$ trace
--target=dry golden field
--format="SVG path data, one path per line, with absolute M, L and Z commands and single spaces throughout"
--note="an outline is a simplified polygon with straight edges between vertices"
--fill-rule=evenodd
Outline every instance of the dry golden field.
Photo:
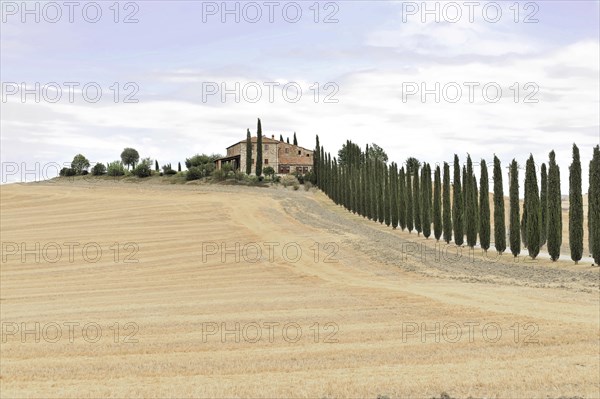
M 2 262 L 0 266 L 0 305 L 2 328 L 0 367 L 0 397 L 254 397 L 434 397 L 446 392 L 453 397 L 540 398 L 567 396 L 600 397 L 600 310 L 598 270 L 587 264 L 573 265 L 565 251 L 560 262 L 513 260 L 509 253 L 493 261 L 476 254 L 456 257 L 456 250 L 435 249 L 435 242 L 377 225 L 336 206 L 317 191 L 199 185 L 169 185 L 55 182 L 51 183 L 1 186 Z

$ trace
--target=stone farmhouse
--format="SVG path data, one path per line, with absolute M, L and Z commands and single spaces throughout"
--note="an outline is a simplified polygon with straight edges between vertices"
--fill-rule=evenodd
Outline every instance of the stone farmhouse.
M 277 140 L 272 136 L 269 138 L 263 135 L 262 141 L 263 151 L 263 169 L 268 166 L 272 167 L 276 174 L 287 174 L 296 172 L 299 174 L 305 174 L 312 170 L 313 162 L 313 151 L 305 148 Z M 215 160 L 216 168 L 219 169 L 226 164 L 230 164 L 234 170 L 246 171 L 246 140 L 242 140 L 228 147 L 227 152 L 225 157 Z M 256 147 L 257 137 L 251 137 L 252 149 L 252 174 L 255 174 L 256 166 Z

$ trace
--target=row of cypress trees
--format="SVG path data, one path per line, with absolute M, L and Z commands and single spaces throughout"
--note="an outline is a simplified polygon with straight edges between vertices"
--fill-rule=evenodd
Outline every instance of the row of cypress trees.
M 369 155 L 369 145 L 363 152 L 357 144 L 346 141 L 348 159 L 342 165 L 321 147 L 317 135 L 313 169 L 316 185 L 337 204 L 354 213 L 394 228 L 416 232 L 428 238 L 433 234 L 436 240 L 442 239 L 448 244 L 453 238 L 456 245 L 463 245 L 465 237 L 467 245 L 472 248 L 478 244 L 486 252 L 490 248 L 492 231 L 489 197 L 489 178 L 486 160 L 480 161 L 479 188 L 471 157 L 467 155 L 466 164 L 461 168 L 458 156 L 454 155 L 452 180 L 450 176 L 450 165 L 444 161 L 442 170 L 438 164 L 432 174 L 431 164 L 418 162 L 412 157 L 402 168 L 393 162 L 389 164 Z M 542 163 L 539 186 L 534 158 L 531 154 L 525 166 L 524 200 L 522 207 L 519 198 L 519 165 L 514 158 L 509 167 L 509 218 L 508 245 L 513 256 L 517 257 L 521 252 L 521 245 L 526 248 L 530 257 L 535 260 L 544 244 L 553 262 L 559 259 L 562 240 L 562 212 L 559 168 L 553 150 L 549 155 L 548 167 Z M 571 258 L 576 264 L 583 256 L 583 208 L 581 184 L 581 166 L 578 147 L 573 144 L 573 158 L 569 175 L 569 241 Z M 588 214 L 589 246 L 596 264 L 600 264 L 600 150 L 596 145 L 590 167 L 589 210 Z M 494 155 L 493 168 L 493 183 L 494 247 L 500 255 L 507 249 L 507 240 L 502 168 L 500 160 Z

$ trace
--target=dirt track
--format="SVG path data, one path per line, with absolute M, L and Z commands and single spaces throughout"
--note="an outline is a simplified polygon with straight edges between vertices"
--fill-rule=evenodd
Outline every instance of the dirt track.
M 31 254 L 22 262 L 19 252 L 6 257 L 0 264 L 2 329 L 1 384 L 2 397 L 121 397 L 128 396 L 179 397 L 374 397 L 378 395 L 430 397 L 445 391 L 454 396 L 521 397 L 600 396 L 598 268 L 561 262 L 514 263 L 509 253 L 498 263 L 465 256 L 449 263 L 456 251 L 428 253 L 426 260 L 414 250 L 427 241 L 365 220 L 336 206 L 316 192 L 235 187 L 52 183 L 1 187 L 1 223 L 3 256 L 7 254 L 7 243 L 26 243 L 29 248 L 56 243 L 63 247 L 63 256 L 52 264 L 47 253 L 38 265 Z M 98 243 L 103 251 L 95 263 L 76 250 L 72 262 L 64 249 L 65 242 Z M 81 326 L 97 322 L 103 333 L 97 342 L 82 333 Z M 21 335 L 21 322 L 31 329 L 40 322 L 40 342 L 35 343 L 35 334 Z M 53 343 L 52 322 L 62 326 L 62 337 Z M 67 322 L 75 322 L 73 343 L 69 342 Z M 124 262 L 133 249 L 137 263 Z M 114 330 L 118 321 L 120 334 L 116 340 Z M 115 263 L 115 242 L 120 254 Z M 296 260 L 298 247 L 303 254 Z

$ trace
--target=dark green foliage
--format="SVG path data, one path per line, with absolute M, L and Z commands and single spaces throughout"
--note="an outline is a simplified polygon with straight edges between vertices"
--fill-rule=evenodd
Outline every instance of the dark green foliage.
M 463 181 L 463 192 L 465 204 L 465 226 L 467 241 L 467 245 L 472 248 L 477 244 L 477 203 L 476 188 L 474 184 L 474 176 L 472 162 L 469 154 L 467 160 L 466 172 Z
M 158 172 L 159 170 L 159 165 L 157 160 L 155 160 L 155 171 Z
M 390 181 L 389 170 L 387 165 L 383 164 L 384 178 L 383 176 L 384 190 L 384 194 L 383 198 L 384 202 L 384 219 L 385 225 L 389 227 L 391 223 L 391 204 L 390 200 L 391 194 Z
M 263 163 L 263 153 L 262 134 L 262 130 L 261 121 L 259 117 L 257 125 L 257 139 L 256 148 L 257 152 L 256 159 L 256 167 L 255 165 L 256 176 L 260 177 L 262 175 Z
M 385 219 L 384 194 L 384 183 L 385 177 L 384 175 L 385 163 L 376 161 L 378 173 L 377 177 L 378 187 L 377 193 L 378 201 L 378 222 L 383 223 Z
M 134 167 L 136 167 L 135 166 L 139 160 L 139 154 L 136 149 L 130 148 L 125 148 L 121 154 L 121 162 L 129 168 L 129 166 Z
M 528 240 L 527 233 L 527 225 L 526 227 L 527 219 L 527 208 L 523 205 L 523 210 L 521 218 L 520 230 L 521 234 L 521 238 L 524 248 L 527 248 L 527 238 Z M 526 201 L 526 195 L 524 195 L 524 203 L 528 202 Z
M 92 169 L 92 175 L 97 176 L 104 175 L 106 172 L 106 167 L 105 165 L 101 163 L 97 163 Z
M 60 170 L 59 175 L 65 177 L 69 177 L 74 176 L 77 174 L 75 170 L 71 168 L 67 168 L 65 167 Z
M 414 157 L 410 157 L 405 161 L 406 165 L 406 173 L 412 176 L 414 176 L 415 171 L 416 171 L 420 168 L 421 164 L 421 162 L 415 158 Z
M 450 184 L 450 169 L 448 163 L 444 161 L 443 178 L 443 236 L 446 243 L 450 242 L 452 238 L 452 212 L 451 207 Z
M 252 149 L 251 134 L 249 129 L 247 129 L 246 146 L 246 174 L 249 175 L 252 173 Z
M 162 167 L 164 175 L 170 176 L 168 175 L 174 175 L 177 173 L 172 167 L 170 163 L 168 164 L 162 166 L 164 167 Z M 211 169 L 211 173 L 214 169 L 214 165 L 213 168 Z M 209 172 L 208 174 L 210 174 Z
M 588 216 L 589 248 L 596 265 L 600 265 L 600 146 L 595 146 L 593 152 L 593 157 L 590 166 L 590 170 L 588 200 L 589 201 Z
M 284 142 L 283 136 L 280 134 L 280 142 Z
M 560 169 L 556 163 L 554 150 L 549 155 L 547 207 L 547 249 L 552 261 L 558 260 L 560 256 L 560 250 L 562 243 L 562 204 L 560 182 Z
M 399 212 L 398 181 L 398 171 L 396 163 L 392 163 L 390 167 L 391 172 L 390 175 L 390 182 L 391 194 L 390 198 L 391 218 L 391 222 L 393 229 L 396 229 L 399 223 Z
M 521 242 L 520 235 L 520 219 L 519 214 L 520 214 L 519 191 L 518 168 L 517 162 L 514 158 L 510 166 L 510 213 L 509 226 L 510 248 L 512 254 L 516 258 L 520 253 L 520 246 Z
M 132 173 L 136 176 L 140 178 L 143 178 L 151 176 L 152 172 L 151 167 L 152 164 L 150 159 L 146 158 L 148 159 L 145 159 L 141 162 L 133 169 Z
M 190 167 L 186 173 L 186 180 L 190 181 L 195 180 L 201 179 L 203 176 L 203 172 L 201 168 L 199 167 Z
M 108 176 L 122 176 L 125 174 L 125 170 L 123 164 L 119 161 L 115 161 L 113 162 L 108 164 L 107 171 Z
M 399 225 L 403 231 L 407 225 L 407 209 L 406 186 L 406 178 L 404 168 L 403 166 L 400 170 L 398 178 L 398 208 L 399 216 L 398 214 L 399 221 Z
M 481 161 L 480 189 L 479 208 L 479 232 L 480 246 L 486 253 L 490 246 L 490 236 L 491 232 L 490 217 L 489 190 L 489 180 L 486 162 L 483 158 Z
M 462 246 L 464 238 L 463 203 L 461 183 L 461 170 L 459 160 L 456 154 L 454 158 L 453 192 L 452 211 L 452 222 L 454 230 L 454 241 L 457 246 Z
M 71 163 L 71 169 L 73 169 L 74 170 L 76 174 L 80 175 L 83 171 L 87 171 L 88 167 L 89 169 L 90 164 L 87 158 L 81 154 L 77 154 Z
M 181 172 L 181 164 L 182 163 L 178 162 L 178 172 Z
M 298 145 L 297 137 L 296 136 L 296 132 L 294 132 L 293 139 L 293 145 L 296 146 Z
M 290 144 L 289 137 L 286 138 L 286 143 L 289 144 Z
M 414 227 L 414 209 L 412 187 L 412 177 L 411 173 L 406 172 L 406 188 L 405 186 L 406 194 L 406 214 L 407 228 L 410 234 Z
M 546 165 L 544 162 L 541 167 L 541 174 L 540 197 L 540 247 L 546 243 L 547 235 L 547 211 L 548 207 L 547 200 L 547 170 Z
M 263 172 L 266 177 L 269 177 L 272 181 L 275 175 L 275 171 L 273 167 L 269 166 L 268 166 L 264 168 Z
M 368 149 L 366 153 L 368 158 L 374 159 L 380 162 L 382 162 L 387 163 L 388 159 L 388 157 L 385 151 L 381 147 L 374 143 L 372 143 L 372 144 Z
M 494 185 L 494 242 L 497 252 L 501 254 L 506 250 L 506 237 L 505 214 L 505 208 L 502 172 L 500 160 L 494 155 L 494 169 L 493 173 Z
M 526 219 L 526 227 L 527 247 L 529 255 L 532 259 L 535 259 L 539 253 L 540 243 L 540 202 L 534 158 L 531 154 L 526 164 L 525 194 L 526 202 L 523 204 L 527 214 Z
M 437 165 L 434 174 L 433 201 L 433 217 L 434 237 L 438 242 L 442 234 L 443 227 L 442 222 L 441 181 L 441 173 L 439 165 Z
M 419 174 L 419 169 L 414 170 L 413 183 L 413 196 L 414 218 L 415 229 L 419 236 L 422 231 L 422 211 L 421 194 Z
M 577 146 L 573 143 L 573 160 L 570 167 L 569 184 L 569 243 L 571 255 L 571 259 L 577 264 L 582 257 L 583 253 L 583 204 L 581 182 L 582 184 L 581 171 L 581 166 L 579 150 Z
M 421 182 L 421 199 L 422 221 L 422 228 L 423 234 L 427 239 L 431 234 L 431 183 L 430 168 L 429 164 L 425 163 L 422 171 Z

